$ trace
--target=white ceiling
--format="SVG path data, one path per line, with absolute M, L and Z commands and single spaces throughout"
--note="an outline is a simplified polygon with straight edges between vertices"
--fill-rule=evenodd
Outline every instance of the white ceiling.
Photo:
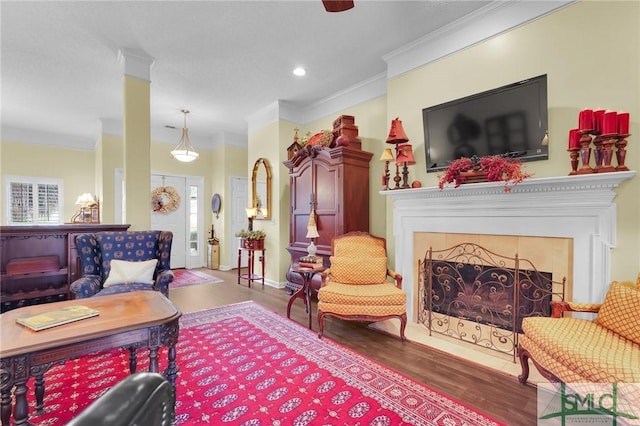
M 65 135 L 69 143 L 92 149 L 101 130 L 100 123 L 122 123 L 122 66 L 117 59 L 120 48 L 141 49 L 156 60 L 151 70 L 151 132 L 164 130 L 167 125 L 177 127 L 171 135 L 177 144 L 182 124 L 181 108 L 192 110 L 187 122 L 193 141 L 215 141 L 220 134 L 238 134 L 246 138 L 248 117 L 278 100 L 305 107 L 387 71 L 384 56 L 410 42 L 490 5 L 491 1 L 374 1 L 356 0 L 354 9 L 339 13 L 326 13 L 320 0 L 287 1 L 1 1 L 1 60 L 2 130 L 6 134 L 17 129 L 30 129 L 32 133 Z M 307 76 L 300 78 L 290 72 L 297 66 L 306 67 Z

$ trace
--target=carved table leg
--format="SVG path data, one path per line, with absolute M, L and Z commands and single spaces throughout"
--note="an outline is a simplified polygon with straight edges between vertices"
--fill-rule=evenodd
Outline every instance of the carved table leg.
M 15 401 L 15 405 L 13 411 L 14 425 L 28 425 L 28 415 L 29 409 L 27 400 L 27 396 L 28 388 L 25 382 L 16 384 L 14 393 Z
M 12 385 L 7 383 L 6 387 L 4 383 L 3 384 L 0 402 L 1 406 L 0 411 L 0 417 L 2 425 L 6 426 L 10 425 L 11 408 L 11 395 Z
M 44 403 L 45 385 L 44 374 L 40 375 L 37 375 L 35 379 L 35 386 L 36 408 L 36 413 L 40 415 L 44 414 Z
M 129 348 L 130 354 L 129 367 L 130 365 L 130 373 L 135 373 L 137 368 L 137 359 L 136 348 L 132 346 L 132 347 Z
M 152 347 L 154 348 L 149 348 L 149 371 L 152 372 L 158 372 L 158 348 L 156 347 Z

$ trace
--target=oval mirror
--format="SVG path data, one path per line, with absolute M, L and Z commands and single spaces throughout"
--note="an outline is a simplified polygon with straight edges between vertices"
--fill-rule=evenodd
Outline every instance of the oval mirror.
M 259 158 L 254 164 L 252 176 L 252 207 L 256 209 L 256 215 L 255 219 L 270 219 L 271 215 L 271 168 L 267 159 L 263 158 Z

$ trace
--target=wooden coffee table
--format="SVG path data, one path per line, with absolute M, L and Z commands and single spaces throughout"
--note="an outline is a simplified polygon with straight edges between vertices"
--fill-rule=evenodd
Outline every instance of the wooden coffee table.
M 63 363 L 67 360 L 91 353 L 121 347 L 130 349 L 130 372 L 136 372 L 136 349 L 149 348 L 149 371 L 158 372 L 158 349 L 162 346 L 168 346 L 168 365 L 164 373 L 172 386 L 175 401 L 175 379 L 178 371 L 175 346 L 178 340 L 180 311 L 161 293 L 154 291 L 137 291 L 127 293 L 66 301 L 19 308 L 0 315 L 1 339 L 0 351 L 1 417 L 2 425 L 9 425 L 12 409 L 11 391 L 14 396 L 13 418 L 15 425 L 28 424 L 27 382 L 31 376 L 35 378 L 36 409 L 41 412 L 44 407 L 44 375 L 53 365 Z M 16 323 L 16 318 L 23 317 L 61 308 L 70 305 L 81 305 L 96 309 L 100 312 L 98 316 L 36 332 Z

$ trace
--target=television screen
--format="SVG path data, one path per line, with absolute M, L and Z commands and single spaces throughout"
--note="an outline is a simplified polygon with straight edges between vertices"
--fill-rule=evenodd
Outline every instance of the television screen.
M 542 75 L 495 89 L 423 109 L 423 118 L 427 172 L 443 171 L 451 161 L 463 157 L 494 155 L 504 154 L 527 161 L 548 159 L 548 147 L 541 144 L 548 129 L 547 102 L 547 75 Z

